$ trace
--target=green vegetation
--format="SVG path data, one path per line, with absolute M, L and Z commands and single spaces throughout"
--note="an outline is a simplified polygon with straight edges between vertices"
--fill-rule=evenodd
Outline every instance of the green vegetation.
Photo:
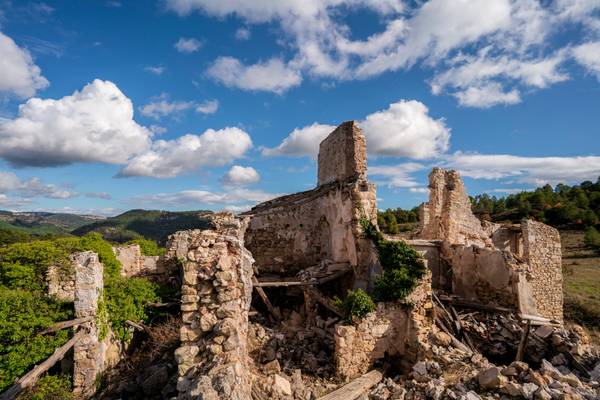
M 17 397 L 17 400 L 70 400 L 74 399 L 72 392 L 71 376 L 67 375 L 46 375 L 37 382 L 34 387 L 26 390 Z
M 385 211 L 378 212 L 378 224 L 380 229 L 384 232 L 390 234 L 397 234 L 402 231 L 411 230 L 419 219 L 419 215 L 418 206 L 410 210 L 404 210 L 400 208 L 393 209 L 388 209 Z
M 591 248 L 598 250 L 600 250 L 600 234 L 597 229 L 593 227 L 589 227 L 585 232 L 584 239 L 584 243 Z
M 58 302 L 45 296 L 35 293 L 20 289 L 9 289 L 0 285 L 0 392 L 12 384 L 14 380 L 25 373 L 34 365 L 44 360 L 52 354 L 56 348 L 68 341 L 69 330 L 63 330 L 52 335 L 40 336 L 36 333 L 59 321 L 73 318 L 72 304 Z
M 175 212 L 151 210 L 131 210 L 120 215 L 80 227 L 71 232 L 76 235 L 84 235 L 90 232 L 97 232 L 101 234 L 105 240 L 122 243 L 138 239 L 150 239 L 160 243 L 164 243 L 169 235 L 179 230 L 196 229 L 204 229 L 210 226 L 209 220 L 203 215 L 211 211 L 195 211 Z
M 133 239 L 125 244 L 139 244 L 141 251 L 144 256 L 157 256 L 164 255 L 167 249 L 159 247 L 156 241 L 152 240 L 144 239 Z
M 348 290 L 346 296 L 343 300 L 336 297 L 334 298 L 335 304 L 341 311 L 344 316 L 344 320 L 349 324 L 355 323 L 356 321 L 361 319 L 367 314 L 375 309 L 375 304 L 370 296 L 366 292 L 361 289 L 359 289 L 352 291 Z

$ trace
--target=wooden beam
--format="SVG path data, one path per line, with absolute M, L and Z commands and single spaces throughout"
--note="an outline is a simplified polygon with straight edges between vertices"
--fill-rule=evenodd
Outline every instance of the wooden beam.
M 383 374 L 377 370 L 373 370 L 352 381 L 338 389 L 318 399 L 319 400 L 356 400 L 367 391 L 378 383 L 383 379 Z
M 436 317 L 435 321 L 440 328 L 447 334 L 449 335 L 454 346 L 460 350 L 468 354 L 472 354 L 473 352 L 471 349 L 455 337 L 443 323 L 440 319 Z
M 21 391 L 34 385 L 42 375 L 58 361 L 63 358 L 66 353 L 80 340 L 88 333 L 84 330 L 80 330 L 66 343 L 62 346 L 54 351 L 53 355 L 37 366 L 36 366 L 30 371 L 19 379 L 8 389 L 0 396 L 0 400 L 13 400 Z
M 256 287 L 280 287 L 299 286 L 315 285 L 318 282 L 309 282 L 297 280 L 278 281 L 274 281 L 264 280 L 263 281 L 257 280 L 256 284 L 253 285 Z
M 307 287 L 305 291 L 307 293 L 315 300 L 334 313 L 342 318 L 343 316 L 342 312 L 335 305 L 332 300 L 328 298 L 323 295 L 316 289 L 312 287 Z
M 40 332 L 39 335 L 42 335 L 58 331 L 63 329 L 80 325 L 84 323 L 93 321 L 95 318 L 92 316 L 87 317 L 79 318 L 67 321 L 60 322 L 52 325 L 46 329 Z
M 439 299 L 450 302 L 454 306 L 461 308 L 476 309 L 474 310 L 497 312 L 515 312 L 515 310 L 509 308 L 497 306 L 488 305 L 476 302 L 448 296 L 441 295 Z
M 531 322 L 528 320 L 523 331 L 518 347 L 516 358 L 516 361 L 522 361 L 524 357 L 526 347 L 530 330 Z
M 263 287 L 256 286 L 258 282 L 256 278 L 257 277 L 252 276 L 252 281 L 254 288 L 257 292 L 263 301 L 269 311 L 276 319 L 276 320 L 280 320 L 281 319 L 281 315 L 280 314 L 273 306 L 266 295 L 266 294 L 262 288 Z

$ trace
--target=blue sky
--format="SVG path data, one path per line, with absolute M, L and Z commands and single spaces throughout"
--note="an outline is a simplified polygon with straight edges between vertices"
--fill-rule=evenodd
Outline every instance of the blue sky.
M 461 170 L 471 194 L 486 192 L 499 196 L 547 183 L 575 183 L 600 176 L 600 0 L 441 0 L 419 1 L 387 0 L 258 1 L 224 0 L 92 1 L 0 1 L 0 209 L 62 211 L 111 215 L 133 208 L 240 210 L 277 195 L 309 189 L 316 183 L 315 155 L 318 144 L 339 122 L 358 120 L 367 138 L 370 179 L 378 184 L 379 207 L 413 207 L 426 199 L 426 177 L 433 165 Z

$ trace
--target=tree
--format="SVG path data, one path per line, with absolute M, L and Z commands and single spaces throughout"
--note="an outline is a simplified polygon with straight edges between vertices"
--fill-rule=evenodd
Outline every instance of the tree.
M 589 227 L 586 231 L 584 237 L 584 242 L 586 245 L 595 249 L 600 249 L 600 233 L 593 227 Z

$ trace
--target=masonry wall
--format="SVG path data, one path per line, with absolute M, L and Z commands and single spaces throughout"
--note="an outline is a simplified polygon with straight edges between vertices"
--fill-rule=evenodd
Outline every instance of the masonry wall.
M 562 266 L 560 233 L 556 229 L 542 223 L 526 220 L 522 224 L 524 244 L 523 252 L 531 268 L 529 279 L 538 311 L 542 316 L 559 321 L 563 320 Z
M 345 122 L 339 126 L 325 139 L 320 143 L 318 159 L 318 185 L 321 185 L 337 181 L 360 180 L 366 179 L 367 170 L 366 157 L 366 141 L 357 125 L 354 121 Z
M 251 398 L 251 377 L 247 350 L 248 312 L 250 307 L 252 287 L 252 255 L 244 248 L 243 241 L 244 222 L 237 219 L 229 212 L 214 215 L 215 229 L 184 231 L 170 237 L 168 257 L 185 254 L 183 268 L 182 303 L 181 307 L 183 324 L 180 331 L 181 345 L 175 352 L 179 373 L 178 383 L 179 399 L 215 399 L 224 398 L 236 400 L 246 400 Z
M 121 275 L 125 277 L 130 277 L 154 275 L 163 275 L 167 273 L 163 260 L 158 256 L 144 256 L 139 245 L 137 244 L 130 244 L 132 245 L 118 246 L 113 247 L 113 252 L 121 264 Z
M 72 265 L 65 266 L 57 265 L 52 265 L 48 267 L 46 274 L 46 279 L 48 295 L 52 296 L 62 301 L 71 302 L 75 300 L 75 274 Z
M 376 310 L 368 314 L 356 325 L 336 325 L 334 333 L 335 349 L 336 374 L 346 380 L 352 379 L 369 371 L 375 363 L 387 357 L 401 357 L 406 363 L 411 363 L 422 357 L 427 335 L 433 324 L 431 294 L 431 275 L 427 274 L 405 302 L 378 303 Z

